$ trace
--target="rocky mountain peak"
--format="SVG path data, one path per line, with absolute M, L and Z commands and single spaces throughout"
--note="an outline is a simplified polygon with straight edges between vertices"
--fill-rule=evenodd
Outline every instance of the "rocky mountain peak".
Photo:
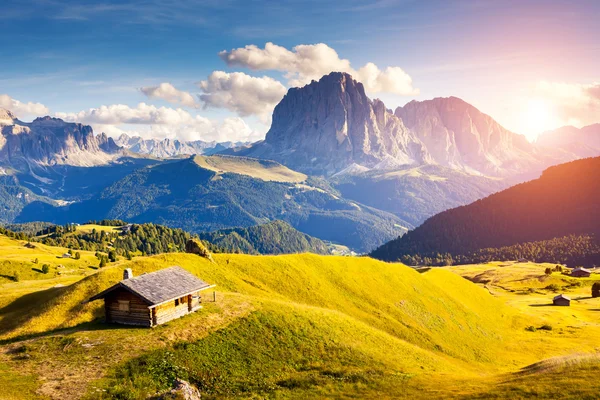
M 492 175 L 501 175 L 521 172 L 528 169 L 535 163 L 533 146 L 521 135 L 508 131 L 489 116 L 481 112 L 477 108 L 457 97 L 448 97 L 422 101 L 411 101 L 403 107 L 398 107 L 394 113 L 426 146 L 436 163 L 442 165 L 473 172 Z
M 6 109 L 2 108 L 0 108 L 0 125 L 12 125 L 14 120 L 16 119 L 16 116 L 10 111 Z
M 301 88 L 291 88 L 275 109 L 273 115 L 273 121 L 264 141 L 243 151 L 244 155 L 273 159 L 308 174 L 331 175 L 341 171 L 353 164 L 370 168 L 390 156 L 398 159 L 399 163 L 406 164 L 428 162 L 429 158 L 421 142 L 412 135 L 403 124 L 380 100 L 372 101 L 367 97 L 363 85 L 355 80 L 347 73 L 333 72 Z

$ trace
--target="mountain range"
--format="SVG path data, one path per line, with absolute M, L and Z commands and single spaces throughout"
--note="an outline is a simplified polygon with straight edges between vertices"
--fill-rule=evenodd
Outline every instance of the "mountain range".
M 304 233 L 362 251 L 368 251 L 420 224 L 437 213 L 472 202 L 517 183 L 537 177 L 548 166 L 600 153 L 598 125 L 584 128 L 564 128 L 542 135 L 537 143 L 529 143 L 523 136 L 505 129 L 490 117 L 460 99 L 453 97 L 411 102 L 392 111 L 380 100 L 367 97 L 364 86 L 345 73 L 334 72 L 301 88 L 291 88 L 274 110 L 272 124 L 264 140 L 253 144 L 149 139 L 124 135 L 114 139 L 104 134 L 94 135 L 91 127 L 50 117 L 38 118 L 29 123 L 21 121 L 9 111 L 0 110 L 0 175 L 0 195 L 5 201 L 0 218 L 4 223 L 40 220 L 62 223 L 93 219 L 118 218 L 139 222 L 154 222 L 198 232 L 220 229 L 244 228 L 278 219 L 283 220 Z
M 192 155 L 196 154 L 211 155 L 233 147 L 246 145 L 248 143 L 240 142 L 220 142 L 212 141 L 208 142 L 200 140 L 192 141 L 181 141 L 177 139 L 163 138 L 165 139 L 145 139 L 139 136 L 130 136 L 126 134 L 122 134 L 114 141 L 117 145 L 132 152 L 139 154 L 145 154 L 160 158 L 166 158 L 183 155 Z
M 358 174 L 376 170 L 392 170 L 408 166 L 436 165 L 476 175 L 496 177 L 512 177 L 541 172 L 545 167 L 578 157 L 567 152 L 560 153 L 542 151 L 534 144 L 529 143 L 524 136 L 505 129 L 490 117 L 459 98 L 453 97 L 411 102 L 393 112 L 380 100 L 368 98 L 362 84 L 353 79 L 349 74 L 334 72 L 301 88 L 291 88 L 274 110 L 272 124 L 264 140 L 251 146 L 230 150 L 225 153 L 277 160 L 291 168 L 313 175 L 331 176 L 342 173 Z

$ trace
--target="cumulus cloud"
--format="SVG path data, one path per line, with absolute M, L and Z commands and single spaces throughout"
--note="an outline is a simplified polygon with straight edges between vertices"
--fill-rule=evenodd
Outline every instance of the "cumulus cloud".
M 414 96 L 419 94 L 419 90 L 413 87 L 412 78 L 399 67 L 388 67 L 382 70 L 373 63 L 368 63 L 357 70 L 352 67 L 349 60 L 340 58 L 338 54 L 334 49 L 323 43 L 308 45 L 299 45 L 290 50 L 269 42 L 262 49 L 255 45 L 248 45 L 244 47 L 220 52 L 219 56 L 230 66 L 235 66 L 247 68 L 254 70 L 275 70 L 284 72 L 290 86 L 300 86 L 331 72 L 336 71 L 350 73 L 354 78 L 363 83 L 367 91 L 372 93 L 383 92 Z
M 99 107 L 81 111 L 76 113 L 56 113 L 56 116 L 70 122 L 78 122 L 92 125 L 96 132 L 104 132 L 113 136 L 123 133 L 141 136 L 147 138 L 176 138 L 181 140 L 252 141 L 257 140 L 261 137 L 261 133 L 254 131 L 240 118 L 227 118 L 222 121 L 216 121 L 197 115 L 192 115 L 187 111 L 180 108 L 158 107 L 141 103 L 134 107 L 119 104 Z
M 165 82 L 157 86 L 147 87 L 143 87 L 139 90 L 149 98 L 157 98 L 162 99 L 170 103 L 183 105 L 184 106 L 196 108 L 198 105 L 195 100 L 193 95 L 188 92 L 176 89 L 172 84 Z
M 264 122 L 268 122 L 274 108 L 286 93 L 286 88 L 278 81 L 267 76 L 259 77 L 253 77 L 241 72 L 228 73 L 221 71 L 213 71 L 206 80 L 200 81 L 198 85 L 202 92 L 199 96 L 205 107 L 225 108 L 236 113 L 241 116 L 257 115 Z
M 39 116 L 48 115 L 49 109 L 44 105 L 40 103 L 36 103 L 30 102 L 24 103 L 17 100 L 5 94 L 0 94 L 0 108 L 6 109 L 10 111 L 18 117 L 22 118 L 26 116 Z
M 535 94 L 548 102 L 556 118 L 564 125 L 573 125 L 579 127 L 595 123 L 600 122 L 600 83 L 584 84 L 577 84 L 558 82 L 541 81 L 536 85 Z

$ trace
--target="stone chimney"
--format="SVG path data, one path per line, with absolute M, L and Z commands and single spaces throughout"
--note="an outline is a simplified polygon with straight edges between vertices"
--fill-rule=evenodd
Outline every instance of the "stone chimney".
M 126 268 L 128 269 L 124 269 L 123 274 L 123 280 L 124 280 L 128 279 L 133 278 L 133 273 L 131 268 Z

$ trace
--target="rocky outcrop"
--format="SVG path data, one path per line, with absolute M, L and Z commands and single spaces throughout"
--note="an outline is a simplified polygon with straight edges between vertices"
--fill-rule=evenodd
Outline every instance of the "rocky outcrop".
M 394 114 L 379 100 L 371 100 L 366 95 L 363 85 L 345 73 L 334 72 L 302 88 L 292 88 L 275 108 L 271 127 L 266 136 L 265 140 L 247 149 L 243 149 L 235 154 L 276 160 L 294 169 L 313 175 L 330 175 L 343 170 L 354 163 L 369 168 L 374 166 L 387 157 L 392 157 L 402 164 L 423 163 L 431 162 L 431 158 L 420 140 L 414 136 Z
M 74 123 L 68 123 L 58 118 L 46 117 L 38 118 L 29 123 L 18 120 L 8 110 L 0 110 L 0 164 L 16 167 L 47 166 L 61 164 L 65 165 L 88 166 L 105 164 L 114 158 L 112 152 L 118 151 L 118 146 L 109 138 L 105 135 L 94 136 L 91 126 Z
M 172 389 L 165 393 L 161 394 L 157 396 L 153 396 L 149 399 L 156 400 L 201 400 L 201 394 L 199 390 L 188 382 L 184 380 L 180 379 L 175 379 Z
M 435 163 L 455 169 L 488 175 L 507 175 L 523 173 L 540 164 L 533 145 L 527 141 L 525 137 L 507 130 L 490 117 L 471 105 L 456 97 L 449 97 L 423 101 L 411 101 L 403 107 L 398 107 L 394 113 L 419 140 L 424 144 Z
M 214 261 L 210 252 L 202 242 L 195 238 L 187 240 L 185 249 L 186 253 L 196 254 L 213 262 Z

